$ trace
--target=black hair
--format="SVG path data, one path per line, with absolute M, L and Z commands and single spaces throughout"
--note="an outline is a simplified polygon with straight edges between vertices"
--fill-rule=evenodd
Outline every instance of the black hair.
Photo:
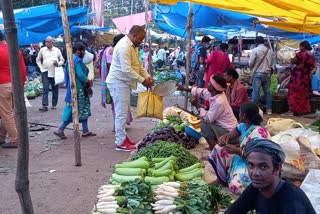
M 115 47 L 120 40 L 124 37 L 126 36 L 123 34 L 119 34 L 113 38 L 113 47 Z
M 227 87 L 227 83 L 225 78 L 218 74 L 215 74 L 213 77 L 213 78 L 221 87 L 226 88 Z M 221 93 L 223 92 L 219 92 L 217 93 Z
M 79 43 L 74 44 L 73 47 L 73 53 L 76 53 L 77 50 L 83 51 L 81 50 L 86 50 L 86 46 L 82 43 L 79 42 Z
M 165 46 L 164 49 L 165 50 L 169 49 Z
M 204 36 L 201 41 L 203 43 L 208 43 L 212 40 L 207 36 Z
M 149 46 L 147 45 L 142 46 L 145 48 L 149 48 Z
M 255 42 L 258 44 L 264 44 L 264 38 L 261 36 L 257 36 Z
M 0 41 L 6 40 L 4 38 L 4 35 L 2 31 L 0 29 Z
M 246 115 L 247 119 L 253 124 L 255 125 L 259 125 L 261 124 L 263 120 L 259 113 L 259 108 L 256 104 L 251 102 L 247 102 L 247 103 L 242 104 L 240 108 L 241 113 Z
M 143 27 L 142 27 L 138 25 L 135 25 L 130 29 L 129 34 L 136 35 L 143 34 L 141 33 L 145 34 L 146 34 L 146 33 Z
M 238 73 L 234 68 L 230 67 L 226 68 L 224 72 L 227 73 L 225 74 L 233 77 L 233 79 L 238 79 L 239 78 L 239 74 Z
M 306 48 L 306 50 L 310 50 L 308 51 L 312 50 L 312 48 L 309 42 L 308 41 L 304 41 L 300 43 L 300 46 L 302 46 Z
M 221 43 L 220 45 L 220 49 L 223 50 L 228 50 L 228 44 L 225 43 Z

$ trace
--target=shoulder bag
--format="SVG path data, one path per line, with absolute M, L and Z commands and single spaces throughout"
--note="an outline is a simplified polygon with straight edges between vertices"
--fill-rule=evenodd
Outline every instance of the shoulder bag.
M 266 57 L 269 51 L 268 47 L 267 50 L 263 57 L 259 63 L 257 67 L 254 71 L 252 76 L 251 76 L 250 80 L 251 86 L 253 81 L 254 75 L 255 75 L 258 68 L 259 68 Z

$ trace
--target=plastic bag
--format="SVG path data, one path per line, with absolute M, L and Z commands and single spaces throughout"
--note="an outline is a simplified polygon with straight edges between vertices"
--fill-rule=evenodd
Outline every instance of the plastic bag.
M 63 67 L 59 66 L 60 67 L 55 67 L 55 75 L 54 79 L 55 81 L 55 85 L 58 85 L 64 83 L 64 77 L 65 79 L 64 73 L 65 75 Z
M 303 128 L 302 124 L 298 123 L 295 121 L 291 119 L 275 118 L 270 118 L 267 123 L 267 125 L 266 127 L 269 132 L 272 136 L 277 134 L 283 131 L 287 130 L 291 128 Z
M 157 118 L 162 120 L 163 118 L 163 97 L 158 96 L 152 93 L 153 92 L 146 91 L 148 92 L 140 92 L 138 95 L 138 100 L 137 107 L 136 118 L 145 117 L 152 117 Z
M 320 214 L 320 202 L 319 204 L 320 198 L 320 190 L 319 192 L 320 186 L 320 181 L 319 183 L 320 177 L 320 170 L 316 169 L 311 169 L 307 175 L 300 188 L 305 192 L 314 208 L 315 209 L 317 214 Z

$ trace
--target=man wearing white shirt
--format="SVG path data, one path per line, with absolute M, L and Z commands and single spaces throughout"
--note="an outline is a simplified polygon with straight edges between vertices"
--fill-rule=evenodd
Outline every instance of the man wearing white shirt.
M 41 75 L 43 86 L 42 106 L 44 106 L 38 110 L 43 112 L 48 110 L 48 102 L 49 84 L 51 84 L 52 88 L 52 109 L 56 109 L 56 107 L 58 100 L 58 92 L 59 86 L 55 84 L 54 78 L 55 74 L 55 68 L 56 66 L 60 66 L 64 64 L 64 59 L 59 49 L 53 46 L 54 40 L 51 36 L 47 37 L 45 41 L 46 47 L 42 47 L 40 50 L 36 59 L 37 64 L 39 67 L 41 71 Z
M 113 53 L 113 57 L 109 73 L 106 80 L 107 86 L 109 88 L 115 107 L 115 118 L 116 150 L 127 151 L 131 151 L 135 149 L 134 143 L 127 137 L 125 126 L 128 110 L 128 106 L 130 102 L 130 94 L 132 89 L 136 89 L 138 81 L 147 87 L 152 87 L 154 83 L 153 79 L 145 70 L 139 58 L 139 52 L 138 48 L 146 36 L 145 30 L 140 26 L 136 25 L 131 28 L 128 35 L 121 39 L 115 47 Z

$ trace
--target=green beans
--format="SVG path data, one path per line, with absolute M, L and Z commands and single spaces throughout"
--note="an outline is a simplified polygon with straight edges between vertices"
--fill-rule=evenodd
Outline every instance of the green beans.
M 177 159 L 177 164 L 180 170 L 181 169 L 191 166 L 196 163 L 199 162 L 199 159 L 193 155 L 188 150 L 181 146 L 181 145 L 169 142 L 163 141 L 156 141 L 158 142 L 149 145 L 139 151 L 132 159 L 133 160 L 139 159 L 139 158 L 144 156 L 148 158 L 149 161 L 152 161 L 152 158 L 166 158 L 171 156 L 175 156 Z

